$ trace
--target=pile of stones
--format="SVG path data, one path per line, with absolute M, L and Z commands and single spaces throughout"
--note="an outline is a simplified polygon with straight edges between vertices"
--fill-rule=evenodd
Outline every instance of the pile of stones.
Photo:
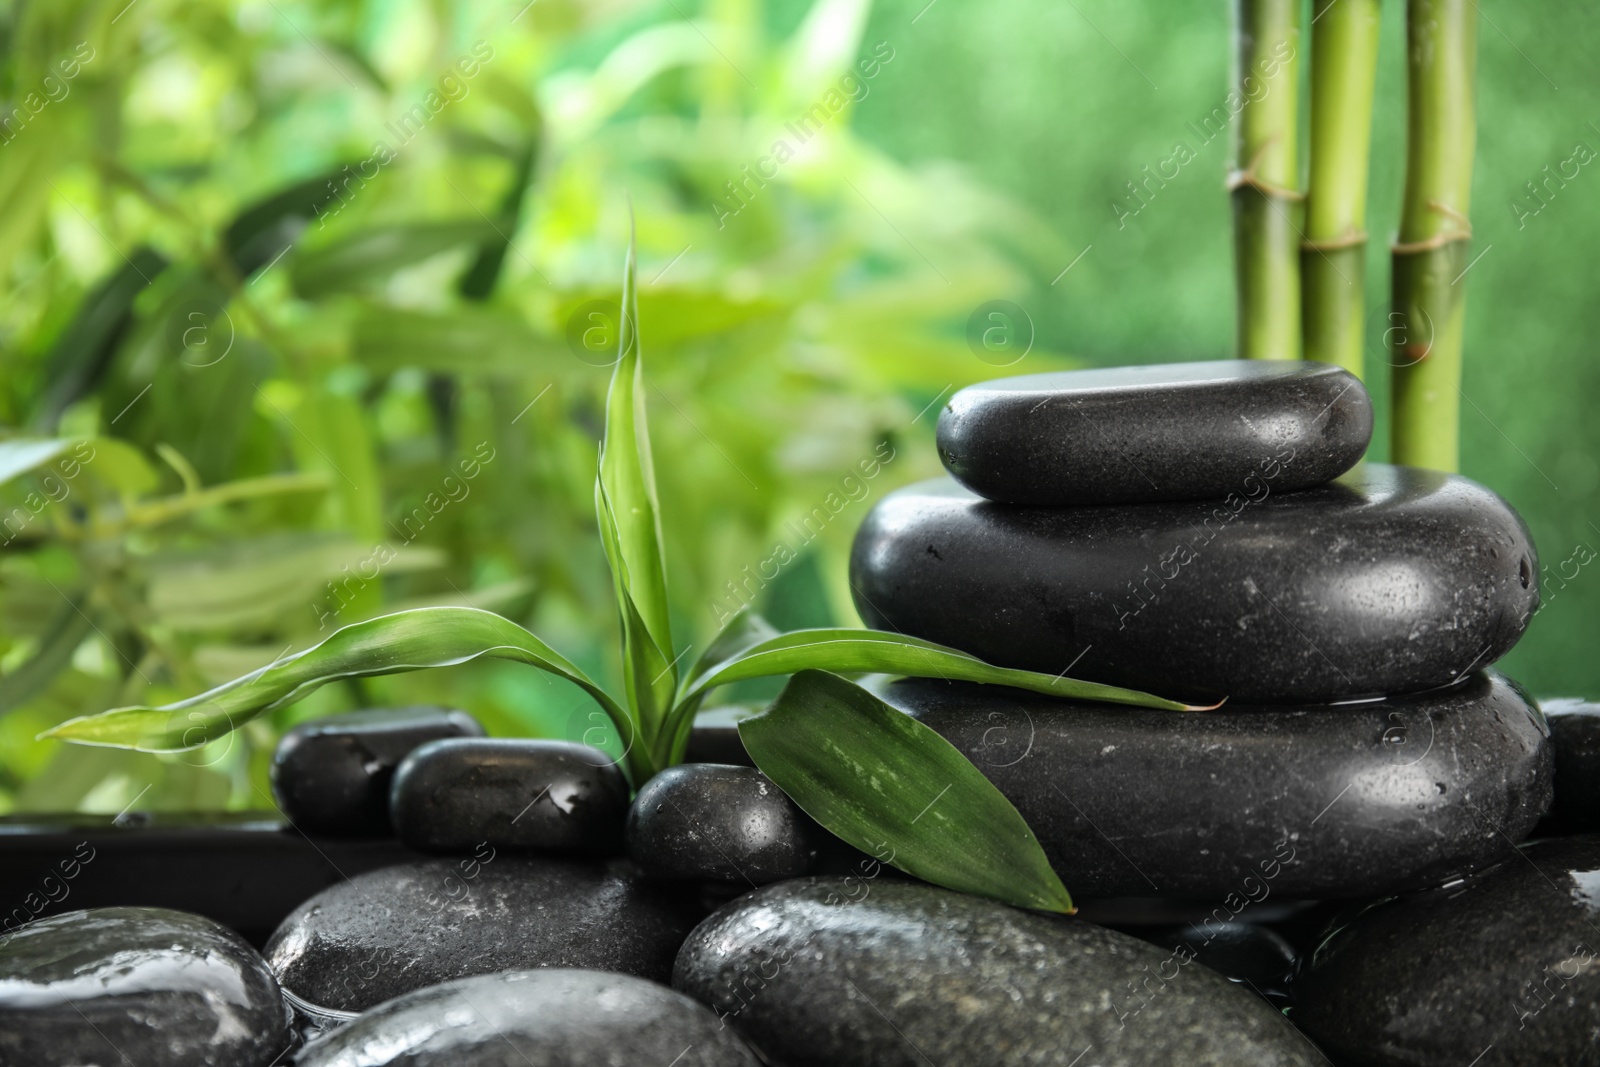
M 567 741 L 491 739 L 469 714 L 434 707 L 358 712 L 303 724 L 286 733 L 273 758 L 274 795 L 288 821 L 309 837 L 395 835 L 416 858 L 350 878 L 302 903 L 259 950 L 206 918 L 150 908 L 93 909 L 39 920 L 0 938 L 0 1064 L 272 1065 L 859 1065 L 951 1063 L 1102 1065 L 1586 1063 L 1600 1028 L 1600 838 L 1600 708 L 1574 701 L 1550 706 L 1555 736 L 1536 704 L 1490 666 L 1517 641 L 1538 603 L 1537 562 L 1525 526 L 1499 497 L 1461 477 L 1360 462 L 1372 430 L 1371 404 L 1357 379 L 1324 365 L 1223 363 L 1068 373 L 1003 380 L 957 392 L 941 415 L 938 448 L 954 479 L 908 487 L 881 500 L 856 537 L 851 582 L 868 624 L 945 642 L 1002 664 L 1139 688 L 1220 708 L 1182 713 L 1062 701 L 1007 689 L 927 680 L 880 683 L 876 691 L 950 740 L 1018 806 L 1083 910 L 1074 918 L 1033 913 L 926 885 L 830 837 L 746 760 L 728 710 L 703 714 L 687 764 L 662 772 L 636 793 L 604 752 Z

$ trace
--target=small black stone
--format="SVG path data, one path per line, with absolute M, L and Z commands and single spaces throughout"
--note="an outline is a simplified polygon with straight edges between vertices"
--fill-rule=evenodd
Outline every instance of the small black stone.
M 626 1064 L 684 1067 L 758 1067 L 760 1060 L 704 1006 L 662 985 L 629 976 L 574 969 L 550 969 L 479 976 L 415 991 L 378 1006 L 334 1033 L 307 1047 L 296 1061 L 297 1067 L 377 1067 L 395 1063 L 412 1067 L 615 1067 Z
M 285 990 L 318 1009 L 362 1011 L 398 995 L 449 980 L 507 970 L 567 967 L 619 972 L 664 981 L 670 973 L 674 954 L 698 917 L 691 905 L 623 868 L 551 857 L 527 858 L 484 851 L 471 858 L 407 863 L 360 875 L 310 898 L 284 920 L 263 951 Z
M 1180 712 L 1065 701 L 998 686 L 907 679 L 881 687 L 880 696 L 950 740 L 1018 808 L 1073 896 L 1193 896 L 1210 900 L 1220 922 L 1271 899 L 1365 897 L 1440 884 L 1503 861 L 1509 846 L 1529 833 L 1550 804 L 1552 753 L 1542 715 L 1514 685 L 1491 671 L 1437 693 L 1345 706 L 1267 707 L 1230 704 L 1208 712 Z
M 606 754 L 589 746 L 557 740 L 488 739 L 452 739 L 429 742 L 410 753 L 397 769 L 391 789 L 390 810 L 396 833 L 405 844 L 423 851 L 468 853 L 484 845 L 497 849 L 544 850 L 602 856 L 620 854 L 630 792 L 625 776 Z
M 1579 699 L 1548 699 L 1539 702 L 1548 719 L 1555 762 L 1555 799 L 1550 813 L 1552 824 L 1563 832 L 1600 832 L 1600 705 Z
M 760 771 L 748 767 L 718 764 L 683 764 L 661 771 L 641 789 L 628 815 L 626 833 L 628 855 L 648 877 L 726 881 L 754 886 L 801 875 L 813 869 L 817 854 L 816 832 L 810 819 Z
M 1505 1067 L 1528 1064 L 1594 1064 L 1600 1015 L 1600 838 L 1576 837 L 1535 842 L 1509 852 L 1503 866 L 1465 885 L 1377 903 L 1335 925 L 1296 982 L 1295 1021 L 1339 1062 L 1354 1067 L 1406 1064 L 1416 1067 Z
M 734 705 L 708 709 L 697 714 L 686 750 L 684 763 L 715 763 L 754 766 L 738 734 L 738 722 L 760 709 Z
M 1028 375 L 981 383 L 956 392 L 940 415 L 937 434 L 939 453 L 947 469 L 966 487 L 990 500 L 1029 505 L 1078 505 L 1224 498 L 1230 493 L 1245 494 L 1273 468 L 1273 490 L 1286 492 L 1322 484 L 1351 469 L 1363 456 L 1374 428 L 1371 400 L 1359 379 L 1333 365 L 1311 362 L 1235 360 L 1107 368 Z
M 389 786 L 396 767 L 410 751 L 431 740 L 454 737 L 482 737 L 484 728 L 466 712 L 432 707 L 410 707 L 349 712 L 300 723 L 283 734 L 274 753 L 270 774 L 273 794 L 284 815 L 301 831 L 331 836 L 387 836 L 392 832 L 388 812 Z
M 1140 689 L 1193 702 L 1310 703 L 1419 691 L 1446 684 L 1497 660 L 1517 642 L 1538 604 L 1537 561 L 1529 533 L 1517 514 L 1493 492 L 1458 475 L 1369 463 L 1334 484 L 1293 493 L 1278 493 L 1267 478 L 1229 501 L 1029 509 L 985 502 L 945 479 L 901 489 L 877 503 L 856 535 L 850 570 L 856 606 L 867 624 L 951 645 L 997 664 Z
M 1078 1063 L 1111 1067 L 1180 1064 L 1190 1067 L 1321 1067 L 1322 1056 L 1265 1000 L 1175 953 L 1078 919 L 1026 911 L 918 883 L 814 877 L 765 886 L 728 904 L 696 928 L 677 957 L 674 986 L 709 1005 L 773 1063 L 787 1067 L 924 1067 L 930 1064 L 1068 1065 L 1092 1048 Z
M 0 1064 L 33 1067 L 136 1064 L 140 1067 L 263 1067 L 275 1063 L 292 1042 L 289 1020 L 277 983 L 263 960 L 240 936 L 208 918 L 167 909 L 120 907 L 71 912 L 29 923 L 0 938 Z

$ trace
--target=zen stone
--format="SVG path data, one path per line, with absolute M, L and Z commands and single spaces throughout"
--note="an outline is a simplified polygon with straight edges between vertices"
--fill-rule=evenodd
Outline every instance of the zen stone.
M 1492 491 L 1458 475 L 1367 463 L 1335 484 L 1290 494 L 1276 492 L 1267 477 L 1225 501 L 1050 509 L 1013 507 L 983 501 L 945 479 L 894 492 L 876 505 L 856 535 L 850 570 L 856 606 L 867 624 L 952 645 L 994 663 L 1150 691 L 1191 702 L 1312 703 L 1417 691 L 1444 685 L 1495 661 L 1517 643 L 1538 603 L 1535 548 L 1520 517 Z
M 1509 842 L 1525 838 L 1546 810 L 1552 794 L 1552 752 L 1543 717 L 1515 686 L 1496 674 L 1479 673 L 1456 687 L 1426 695 L 1357 705 L 1267 708 L 1230 704 L 1209 712 L 1177 712 L 1065 701 L 1002 687 L 914 679 L 882 686 L 880 696 L 942 734 L 1014 803 L 1075 896 L 1198 896 L 1214 901 L 1224 922 L 1250 903 L 1297 898 L 1364 897 L 1437 885 L 1504 861 Z
M 715 764 L 684 764 L 661 771 L 641 789 L 629 813 L 626 830 L 628 855 L 646 875 L 660 878 L 728 881 L 751 887 L 805 874 L 813 868 L 818 853 L 810 819 L 760 771 L 742 766 Z
M 268 942 L 264 953 L 285 990 L 317 1009 L 360 1012 L 398 995 L 449 980 L 507 970 L 566 967 L 611 971 L 665 981 L 678 947 L 698 917 L 690 905 L 621 869 L 571 860 L 498 855 L 491 850 L 473 858 L 403 864 L 360 875 L 310 898 L 286 919 Z
M 1036 913 L 921 884 L 815 877 L 770 885 L 733 901 L 701 924 L 684 945 L 674 971 L 674 986 L 710 1006 L 774 1064 L 790 1067 L 922 1067 L 932 1064 L 1066 1065 L 1082 1055 L 1081 1064 L 1117 1067 L 1154 1064 L 1320 1066 L 1321 1056 L 1269 1003 L 1191 960 L 1186 950 L 1170 951 L 1078 919 Z
M 391 832 L 388 810 L 389 788 L 396 767 L 411 750 L 431 740 L 453 737 L 481 737 L 484 732 L 480 724 L 466 712 L 429 707 L 370 709 L 331 716 L 298 724 L 283 735 L 274 754 L 271 769 L 272 790 L 282 812 L 298 828 L 309 833 L 336 836 L 388 836 Z
M 1027 375 L 982 383 L 957 391 L 940 414 L 937 433 L 938 451 L 947 469 L 966 487 L 990 500 L 1031 505 L 1075 505 L 1225 498 L 1229 493 L 1248 494 L 1253 485 L 1267 481 L 1280 493 L 1322 484 L 1346 472 L 1362 458 L 1374 429 L 1372 404 L 1360 380 L 1334 365 L 1312 362 L 1230 360 L 1111 368 Z
M 424 851 L 469 853 L 484 845 L 496 849 L 545 850 L 605 856 L 620 853 L 631 791 L 623 773 L 603 751 L 567 741 L 507 739 L 450 739 L 427 743 L 410 753 L 397 769 L 391 790 L 390 811 L 396 833 L 405 844 Z
M 262 1067 L 276 1063 L 291 1043 L 289 1020 L 274 977 L 260 956 L 238 935 L 208 918 L 167 909 L 126 907 L 71 912 L 35 921 L 0 937 L 0 1064 L 36 1067 L 137 1064 L 141 1067 Z
M 1297 982 L 1295 1020 L 1339 1062 L 1354 1067 L 1399 1064 L 1421 1067 L 1503 1067 L 1526 1064 L 1586 1064 L 1595 1062 L 1595 1037 L 1600 1025 L 1600 838 L 1584 837 L 1535 842 L 1509 854 L 1505 865 L 1474 882 L 1428 894 L 1379 902 L 1332 929 Z
M 1600 832 L 1600 705 L 1577 699 L 1541 700 L 1540 705 L 1548 719 L 1555 756 L 1555 800 L 1551 812 L 1551 823 L 1564 832 Z
M 759 1062 L 747 1045 L 701 1004 L 664 986 L 631 976 L 570 969 L 551 969 L 480 976 L 418 990 L 377 1006 L 341 1029 L 308 1046 L 296 1061 L 297 1067 L 376 1067 L 395 1063 L 411 1067 L 614 1067 L 631 1064 L 683 1067 L 758 1067 Z
M 732 705 L 700 711 L 695 717 L 690 739 L 685 752 L 685 762 L 732 764 L 750 767 L 755 766 L 738 735 L 738 722 L 760 710 L 751 707 Z

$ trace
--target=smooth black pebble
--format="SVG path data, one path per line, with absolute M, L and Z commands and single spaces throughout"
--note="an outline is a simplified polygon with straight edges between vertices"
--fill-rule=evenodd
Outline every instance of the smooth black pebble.
M 660 772 L 641 789 L 628 815 L 626 834 L 628 856 L 648 877 L 724 881 L 753 886 L 799 876 L 811 870 L 816 862 L 819 834 L 811 820 L 773 783 L 755 768 L 720 764 L 682 764 Z
M 1070 508 L 1026 508 L 988 503 L 947 480 L 920 483 L 891 494 L 875 506 L 856 535 L 849 571 L 857 609 L 868 625 L 948 644 L 1000 665 L 1140 689 L 1191 702 L 1313 703 L 1418 691 L 1444 685 L 1497 660 L 1518 641 L 1538 603 L 1537 558 L 1521 518 L 1495 493 L 1458 475 L 1369 463 L 1334 484 L 1294 493 L 1276 493 L 1264 482 L 1258 499 Z
M 369 709 L 330 716 L 301 723 L 285 732 L 274 753 L 270 771 L 273 794 L 282 812 L 299 830 L 330 836 L 388 836 L 391 832 L 388 810 L 389 788 L 395 769 L 408 753 L 426 742 L 442 738 L 483 736 L 483 727 L 466 712 L 432 707 L 410 707 L 391 709 Z
M 622 771 L 601 750 L 567 741 L 510 739 L 452 739 L 430 742 L 411 752 L 397 769 L 391 789 L 390 812 L 397 836 L 408 846 L 430 852 L 471 852 L 483 845 L 507 850 L 543 850 L 604 856 L 620 853 L 630 790 Z
M 1552 826 L 1564 832 L 1600 832 L 1600 705 L 1584 700 L 1567 698 L 1541 700 L 1540 705 L 1548 719 L 1555 756 L 1555 800 L 1550 813 Z
M 938 451 L 946 468 L 966 487 L 990 500 L 1031 505 L 1077 505 L 1224 498 L 1266 480 L 1280 493 L 1322 484 L 1346 472 L 1363 457 L 1373 430 L 1373 406 L 1360 380 L 1341 368 L 1317 362 L 1232 360 L 1094 369 L 1029 375 L 979 383 L 956 392 L 940 414 L 937 432 Z
M 0 1064 L 33 1067 L 136 1064 L 140 1067 L 262 1067 L 276 1063 L 292 1042 L 288 1013 L 273 975 L 261 957 L 237 934 L 205 917 L 159 908 L 114 907 L 71 912 L 35 921 L 0 937 Z

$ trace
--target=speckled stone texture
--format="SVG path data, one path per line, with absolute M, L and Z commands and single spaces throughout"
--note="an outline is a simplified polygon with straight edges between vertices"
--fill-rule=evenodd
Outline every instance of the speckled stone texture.
M 703 922 L 684 945 L 674 971 L 674 986 L 709 1005 L 775 1064 L 788 1067 L 926 1067 L 926 1063 L 1022 1067 L 1094 1064 L 1104 1067 L 1183 1063 L 1187 1067 L 1321 1065 L 1324 1060 L 1268 1002 L 1178 954 L 1076 919 L 1029 912 L 921 884 L 815 877 L 770 885 L 734 901 Z
M 675 953 L 699 915 L 690 904 L 620 867 L 552 858 L 531 859 L 491 853 L 479 857 L 398 865 L 355 877 L 308 900 L 285 920 L 265 947 L 265 956 L 285 989 L 313 1006 L 359 1012 L 396 996 L 448 980 L 506 970 L 566 967 L 611 971 L 665 981 Z
M 418 990 L 382 1004 L 340 1030 L 307 1047 L 296 1062 L 297 1067 L 375 1067 L 404 1064 L 408 1067 L 689 1067 L 756 1067 L 760 1063 L 746 1045 L 702 1005 L 660 984 L 622 975 L 567 968 L 479 976 Z
M 423 851 L 470 853 L 484 844 L 495 849 L 552 851 L 601 856 L 620 854 L 630 792 L 626 779 L 608 755 L 590 746 L 555 740 L 501 739 L 451 739 L 430 742 L 411 752 L 397 768 L 391 789 L 390 814 L 397 835 L 405 844 Z
M 875 505 L 856 535 L 850 569 L 855 604 L 867 624 L 953 645 L 994 663 L 1152 691 L 1193 702 L 1205 699 L 1258 703 L 1309 703 L 1418 691 L 1442 685 L 1495 661 L 1516 643 L 1538 603 L 1537 560 L 1527 529 L 1511 507 L 1486 488 L 1458 475 L 1369 463 L 1334 484 L 1285 494 L 1263 483 L 1256 499 L 1071 508 L 1023 508 L 985 502 L 945 479 L 899 489 Z
M 1524 847 L 1497 870 L 1468 885 L 1375 904 L 1336 927 L 1316 950 L 1310 968 L 1297 981 L 1296 1020 L 1344 1067 L 1555 1067 L 1592 1067 L 1600 1062 L 1600 838 L 1592 836 L 1535 842 Z
M 744 766 L 716 764 L 684 764 L 661 771 L 641 789 L 629 813 L 626 834 L 628 856 L 648 877 L 725 881 L 751 887 L 806 874 L 816 865 L 818 832 L 813 822 L 760 771 Z
M 1548 719 L 1555 756 L 1555 800 L 1551 810 L 1551 826 L 1563 832 L 1600 832 L 1600 704 L 1578 699 L 1546 699 L 1539 702 Z
M 454 737 L 482 737 L 482 726 L 466 712 L 433 707 L 412 707 L 389 709 L 364 709 L 300 723 L 283 734 L 276 748 L 270 770 L 272 790 L 282 813 L 305 833 L 345 837 L 388 836 L 391 832 L 388 810 L 390 784 L 397 766 L 410 751 L 431 740 Z
M 156 908 L 101 908 L 67 913 L 36 921 L 0 937 L 0 1063 L 12 1067 L 118 1067 L 130 1063 L 143 1067 L 266 1067 L 291 1045 L 289 1018 L 272 974 L 260 956 L 237 934 L 202 916 Z
M 1533 827 L 1551 802 L 1552 754 L 1541 714 L 1515 686 L 1494 673 L 1480 673 L 1446 692 L 1361 705 L 1264 708 L 1230 704 L 1212 712 L 1188 713 L 1067 702 L 1001 687 L 909 679 L 882 686 L 878 694 L 948 739 L 1013 802 L 1076 897 L 1194 895 L 1218 901 L 1370 896 L 1439 884 L 1501 861 Z
M 1075 505 L 1225 498 L 1229 493 L 1245 494 L 1271 470 L 1273 490 L 1285 492 L 1322 484 L 1351 469 L 1363 456 L 1374 428 L 1372 404 L 1360 380 L 1340 368 L 1316 362 L 1230 360 L 1096 369 L 1029 375 L 976 384 L 954 393 L 939 417 L 937 439 L 940 458 L 959 482 L 989 500 L 1032 505 Z

